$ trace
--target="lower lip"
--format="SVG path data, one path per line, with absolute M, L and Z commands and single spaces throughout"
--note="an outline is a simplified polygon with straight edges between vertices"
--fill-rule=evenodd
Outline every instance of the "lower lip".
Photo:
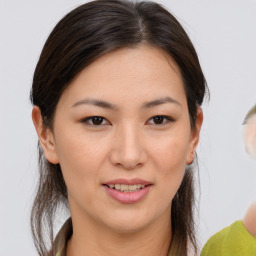
M 131 204 L 136 203 L 143 199 L 148 193 L 150 189 L 151 185 L 149 185 L 139 190 L 132 192 L 122 192 L 115 189 L 112 189 L 105 185 L 104 186 L 104 187 L 109 196 L 117 201 L 124 204 Z

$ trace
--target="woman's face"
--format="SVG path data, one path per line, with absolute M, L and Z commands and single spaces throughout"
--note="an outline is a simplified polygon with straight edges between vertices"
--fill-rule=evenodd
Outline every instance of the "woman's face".
M 82 71 L 72 82 L 62 95 L 56 109 L 53 131 L 47 131 L 46 141 L 50 146 L 43 146 L 47 159 L 53 163 L 59 163 L 67 186 L 69 203 L 72 217 L 84 218 L 103 227 L 123 232 L 129 232 L 141 229 L 159 221 L 170 221 L 171 202 L 179 187 L 183 178 L 186 165 L 192 162 L 203 115 L 199 112 L 195 131 L 191 131 L 189 113 L 183 83 L 178 67 L 170 57 L 162 50 L 146 46 L 142 46 L 134 49 L 126 48 L 114 51 L 103 56 Z

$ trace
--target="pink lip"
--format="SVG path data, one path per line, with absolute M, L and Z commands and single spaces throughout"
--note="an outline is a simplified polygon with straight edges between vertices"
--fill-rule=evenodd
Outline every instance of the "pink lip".
M 113 184 L 119 184 L 134 185 L 140 184 L 145 185 L 152 185 L 152 183 L 148 181 L 137 178 L 129 179 L 130 180 L 126 179 L 125 179 L 119 178 L 121 179 L 117 179 L 106 182 L 104 184 L 108 185 Z
M 123 204 L 131 204 L 136 203 L 143 199 L 148 193 L 149 192 L 152 185 L 150 182 L 136 178 L 134 179 L 129 179 L 131 180 L 123 179 L 118 179 L 109 181 L 103 184 L 105 190 L 110 197 L 119 202 Z M 122 192 L 115 189 L 113 189 L 107 186 L 107 185 L 111 185 L 109 184 L 120 184 L 133 185 L 140 184 L 145 185 L 145 187 L 139 190 L 132 192 Z

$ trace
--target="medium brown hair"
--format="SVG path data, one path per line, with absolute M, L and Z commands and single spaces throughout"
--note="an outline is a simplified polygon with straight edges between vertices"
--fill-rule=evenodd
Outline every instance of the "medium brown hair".
M 44 125 L 52 130 L 54 119 L 55 109 L 62 94 L 72 81 L 76 75 L 98 58 L 107 53 L 120 48 L 128 47 L 132 48 L 144 44 L 160 48 L 170 55 L 179 67 L 183 79 L 192 129 L 194 130 L 198 105 L 202 104 L 207 87 L 205 79 L 195 50 L 188 36 L 176 18 L 162 6 L 156 3 L 145 1 L 135 2 L 124 0 L 97 0 L 82 5 L 72 11 L 59 21 L 49 36 L 44 46 L 35 70 L 30 98 L 32 103 L 40 108 Z M 31 225 L 33 237 L 39 255 L 44 256 L 49 252 L 44 237 L 44 230 L 46 230 L 52 246 L 54 237 L 53 226 L 57 208 L 64 205 L 68 208 L 67 190 L 59 164 L 53 164 L 47 161 L 38 143 L 39 155 L 39 167 L 40 175 L 38 187 L 31 214 Z M 192 168 L 187 168 L 181 185 L 172 202 L 171 214 L 173 238 L 177 243 L 177 255 L 186 255 L 190 244 L 196 255 L 197 252 L 197 243 L 195 235 L 195 225 L 193 216 L 194 202 L 194 188 L 193 184 L 194 174 Z

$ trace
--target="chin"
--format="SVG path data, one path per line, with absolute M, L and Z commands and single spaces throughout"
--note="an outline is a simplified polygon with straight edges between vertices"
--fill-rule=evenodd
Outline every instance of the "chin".
M 105 219 L 105 224 L 111 229 L 116 232 L 121 234 L 125 234 L 134 233 L 139 231 L 142 230 L 147 227 L 154 221 L 154 217 L 149 215 L 150 214 L 143 214 L 139 215 L 134 212 L 134 213 L 122 212 L 124 213 L 114 214 L 110 217 L 107 219 Z

